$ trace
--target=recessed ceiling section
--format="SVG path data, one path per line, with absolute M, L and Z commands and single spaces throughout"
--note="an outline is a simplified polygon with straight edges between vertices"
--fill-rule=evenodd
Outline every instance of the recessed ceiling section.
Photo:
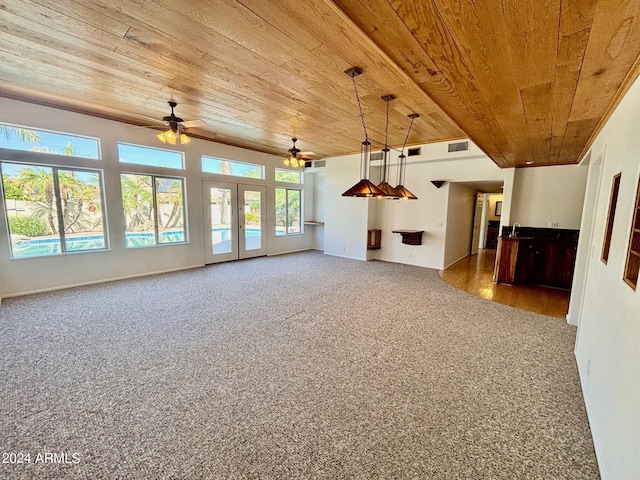
M 558 0 L 511 0 L 480 2 L 452 2 L 444 0 L 315 0 L 279 1 L 251 0 L 198 2 L 194 0 L 139 2 L 128 1 L 68 0 L 60 2 L 5 0 L 2 11 L 0 95 L 141 125 L 161 125 L 168 99 L 176 99 L 182 117 L 202 119 L 208 126 L 190 130 L 188 135 L 279 155 L 293 134 L 320 158 L 358 152 L 363 135 L 350 79 L 342 72 L 356 65 L 364 70 L 358 81 L 364 113 L 372 138 L 384 138 L 386 104 L 380 97 L 391 93 L 396 97 L 389 111 L 389 144 L 402 145 L 408 124 L 407 114 L 419 113 L 408 140 L 409 145 L 470 138 L 500 166 L 543 165 L 576 162 L 637 74 L 640 49 L 639 2 L 628 2 L 613 9 L 605 2 L 562 2 Z

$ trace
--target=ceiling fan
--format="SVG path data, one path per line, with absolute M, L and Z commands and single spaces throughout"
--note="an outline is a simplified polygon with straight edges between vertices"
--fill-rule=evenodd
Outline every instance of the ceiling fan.
M 181 118 L 176 116 L 173 109 L 178 105 L 175 101 L 171 100 L 167 102 L 171 108 L 171 114 L 166 116 L 162 117 L 163 122 L 170 128 L 168 130 L 157 135 L 157 137 L 161 142 L 175 145 L 178 140 L 180 144 L 188 144 L 191 140 L 185 133 L 188 128 L 205 126 L 208 124 L 203 120 L 199 120 L 185 121 Z
M 315 153 L 316 152 L 308 151 L 303 152 L 295 146 L 298 139 L 294 137 L 291 139 L 293 143 L 293 147 L 287 150 L 288 155 L 283 162 L 286 166 L 290 166 L 296 168 L 305 166 L 305 161 L 320 159 Z

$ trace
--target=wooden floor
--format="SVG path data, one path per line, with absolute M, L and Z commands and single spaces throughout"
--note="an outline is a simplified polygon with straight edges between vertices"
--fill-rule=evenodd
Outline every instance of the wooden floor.
M 518 308 L 560 318 L 566 318 L 569 302 L 569 291 L 545 287 L 496 285 L 492 279 L 494 269 L 496 250 L 483 249 L 476 255 L 466 257 L 445 270 L 439 272 L 442 279 L 451 285 L 455 287 L 486 299 Z

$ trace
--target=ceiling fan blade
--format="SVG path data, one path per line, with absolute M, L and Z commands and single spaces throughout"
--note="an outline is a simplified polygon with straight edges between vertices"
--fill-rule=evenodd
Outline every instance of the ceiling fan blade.
M 185 128 L 194 128 L 203 127 L 207 125 L 209 125 L 203 120 L 194 120 L 190 121 L 185 121 L 180 124 Z
M 316 160 L 320 158 L 320 157 L 317 156 L 315 152 L 311 151 L 305 151 L 300 153 L 300 158 L 307 160 Z

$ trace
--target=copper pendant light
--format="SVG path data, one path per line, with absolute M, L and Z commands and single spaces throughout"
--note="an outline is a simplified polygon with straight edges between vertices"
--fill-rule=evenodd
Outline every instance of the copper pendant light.
M 414 120 L 419 117 L 419 113 L 408 114 L 408 116 L 411 120 L 403 146 L 398 161 L 398 179 L 397 183 L 396 190 L 401 194 L 400 199 L 407 200 L 415 200 L 419 198 L 403 186 L 404 185 L 406 166 L 406 157 L 404 154 L 404 152 L 412 126 Z
M 357 89 L 355 78 L 363 73 L 359 67 L 354 67 L 345 71 L 346 74 L 352 78 L 356 99 L 364 132 L 365 138 L 361 145 L 361 180 L 342 194 L 342 196 L 368 198 L 386 196 L 381 190 L 368 179 L 369 175 L 371 144 L 368 138 L 364 117 Z
M 388 139 L 389 108 L 390 102 L 395 99 L 395 95 L 388 95 L 381 97 L 386 103 L 385 141 L 383 150 L 382 151 L 383 155 L 382 176 L 381 182 L 377 185 L 379 189 L 385 193 L 383 198 L 390 199 L 399 199 L 401 196 L 400 192 L 390 185 L 387 181 L 388 174 L 390 166 Z

